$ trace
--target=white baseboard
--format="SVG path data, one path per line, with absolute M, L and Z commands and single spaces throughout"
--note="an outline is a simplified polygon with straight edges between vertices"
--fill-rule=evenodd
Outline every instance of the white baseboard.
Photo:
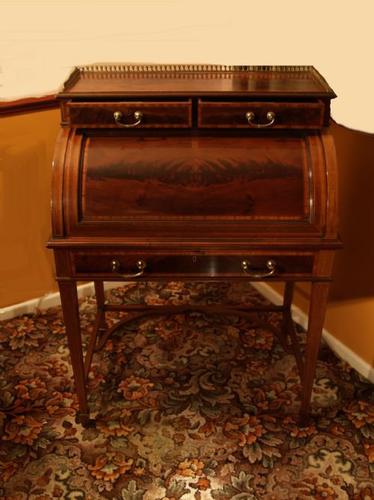
M 0 309 L 0 321 L 8 320 L 21 315 L 34 313 L 37 310 L 43 310 L 61 305 L 59 292 L 44 295 L 44 296 Z M 374 383 L 374 368 L 370 365 L 344 344 L 325 329 L 323 329 L 323 338 L 334 352 L 356 370 L 364 377 Z M 271 302 L 278 305 L 282 304 L 282 295 L 277 292 L 267 284 L 260 282 L 252 282 L 252 286 L 267 299 Z M 308 315 L 296 306 L 292 306 L 292 315 L 295 322 L 306 329 L 308 324 Z M 94 285 L 92 281 L 78 286 L 78 297 L 81 298 L 94 294 Z M 116 288 L 124 284 L 121 282 L 105 282 L 104 285 L 105 290 Z
M 343 343 L 324 328 L 322 334 L 324 340 L 334 352 L 337 356 L 346 362 L 365 378 L 374 383 L 374 368 Z M 255 289 L 271 302 L 278 305 L 282 304 L 283 300 L 282 295 L 275 291 L 272 287 L 265 283 L 259 282 L 253 282 L 252 285 Z M 293 305 L 292 308 L 292 316 L 294 321 L 305 329 L 307 329 L 308 323 L 308 315 L 298 307 Z
M 0 321 L 5 321 L 24 314 L 30 314 L 34 313 L 38 310 L 43 310 L 61 305 L 60 295 L 58 291 L 54 293 L 50 293 L 38 298 L 16 304 L 0 309 Z M 94 294 L 94 286 L 93 282 L 90 282 L 77 286 L 78 294 L 78 298 L 82 298 Z M 124 284 L 121 282 L 105 282 L 104 285 L 105 290 L 116 288 Z

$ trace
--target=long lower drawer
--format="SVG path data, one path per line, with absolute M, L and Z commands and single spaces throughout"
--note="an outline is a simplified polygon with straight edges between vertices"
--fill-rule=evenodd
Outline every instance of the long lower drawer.
M 165 279 L 213 278 L 282 279 L 289 277 L 307 277 L 313 274 L 313 254 L 257 253 L 244 253 L 232 255 L 218 254 L 203 255 L 196 253 L 185 255 L 164 253 L 126 252 L 119 250 L 107 250 L 99 252 L 93 252 L 85 251 L 72 253 L 72 266 L 73 274 L 78 277 L 91 279 L 96 277 L 109 280 L 134 279 L 140 280 Z

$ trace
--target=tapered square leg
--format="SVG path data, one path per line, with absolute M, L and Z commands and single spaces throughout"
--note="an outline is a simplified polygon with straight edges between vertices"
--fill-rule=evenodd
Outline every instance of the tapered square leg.
M 301 351 L 294 324 L 291 312 L 295 283 L 290 281 L 285 283 L 285 286 L 283 298 L 283 308 L 282 331 L 282 335 L 285 340 L 286 348 L 286 352 L 292 352 L 295 358 L 301 381 L 303 380 L 304 372 L 304 366 Z
M 106 331 L 105 310 L 104 311 L 105 300 L 104 289 L 104 285 L 103 281 L 94 281 L 97 308 L 98 322 L 98 330 L 102 333 Z
M 59 281 L 59 286 L 64 319 L 74 378 L 76 391 L 78 397 L 79 407 L 79 411 L 77 417 L 77 421 L 87 426 L 89 419 L 89 414 L 87 402 L 87 394 L 85 382 L 84 368 L 82 346 L 79 314 L 79 310 L 76 281 Z
M 285 285 L 283 297 L 283 315 L 281 329 L 282 337 L 284 338 L 284 342 L 287 350 L 287 345 L 289 340 L 290 334 L 290 324 L 292 321 L 291 309 L 294 291 L 294 282 L 286 282 Z
M 329 283 L 321 282 L 317 282 L 312 284 L 311 294 L 309 308 L 309 317 L 305 355 L 304 376 L 302 386 L 302 399 L 300 411 L 300 423 L 305 424 L 308 419 L 310 406 L 310 402 L 315 374 L 317 360 L 327 304 L 329 287 Z

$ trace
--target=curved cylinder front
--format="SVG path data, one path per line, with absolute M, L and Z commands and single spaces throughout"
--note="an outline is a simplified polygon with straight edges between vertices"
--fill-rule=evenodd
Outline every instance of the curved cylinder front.
M 271 238 L 288 240 L 296 237 L 308 240 L 336 239 L 336 207 L 335 154 L 332 139 L 328 132 L 307 132 L 246 134 L 172 133 L 117 133 L 103 130 L 83 131 L 73 128 L 63 129 L 56 148 L 53 197 L 53 238 L 75 238 L 84 237 L 136 239 L 147 241 L 161 237 L 171 239 L 212 240 L 243 239 L 247 241 Z

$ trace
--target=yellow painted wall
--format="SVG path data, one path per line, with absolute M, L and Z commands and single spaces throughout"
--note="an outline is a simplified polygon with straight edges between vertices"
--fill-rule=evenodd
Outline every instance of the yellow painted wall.
M 333 131 L 335 139 L 339 169 L 340 213 L 340 228 L 344 249 L 337 254 L 334 271 L 334 280 L 331 287 L 330 301 L 326 318 L 326 328 L 344 344 L 348 346 L 364 360 L 374 367 L 374 134 L 355 131 L 339 126 L 334 126 Z
M 50 185 L 52 156 L 59 123 L 59 110 L 49 110 L 0 119 L 0 307 L 41 296 L 56 289 L 51 251 L 45 249 L 45 244 L 50 234 Z M 330 332 L 367 362 L 374 364 L 374 153 L 374 135 L 350 130 L 334 124 L 331 128 L 335 138 L 339 167 L 340 201 L 340 226 L 344 249 L 337 255 L 329 306 L 326 319 L 326 327 Z M 296 296 L 296 303 L 306 311 L 307 306 L 308 286 L 301 285 Z
M 331 285 L 330 295 L 325 324 L 326 329 L 370 365 L 374 367 L 374 135 L 356 131 L 334 124 L 331 128 L 335 141 L 338 162 L 339 180 L 339 198 L 340 232 L 344 248 L 336 254 L 333 281 Z M 308 311 L 309 284 L 303 283 L 296 286 L 295 303 L 306 312 Z M 283 288 L 276 284 L 275 289 L 280 292 Z
M 52 252 L 45 250 L 45 243 L 50 235 L 50 200 L 51 166 L 53 151 L 59 124 L 59 110 L 49 110 L 0 118 L 0 307 L 2 307 L 37 297 L 57 289 L 53 277 Z

